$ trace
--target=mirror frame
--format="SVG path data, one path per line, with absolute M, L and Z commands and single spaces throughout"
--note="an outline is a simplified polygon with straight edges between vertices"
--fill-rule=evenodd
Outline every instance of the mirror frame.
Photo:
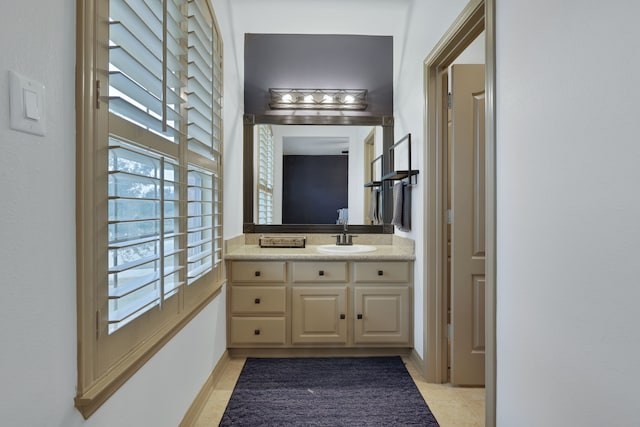
M 321 115 L 307 116 L 285 115 L 245 115 L 243 117 L 243 233 L 337 233 L 343 231 L 343 225 L 335 224 L 295 224 L 265 225 L 255 224 L 253 216 L 254 204 L 254 126 L 261 124 L 287 125 L 382 126 L 383 139 L 382 144 L 384 154 L 394 142 L 394 121 L 393 116 L 325 116 Z M 377 225 L 348 225 L 349 232 L 364 234 L 394 234 L 394 226 L 390 224 L 392 216 L 392 194 L 390 185 L 383 185 L 382 189 L 383 211 L 383 224 Z M 391 166 L 388 162 L 388 156 L 383 156 L 382 176 L 391 170 Z

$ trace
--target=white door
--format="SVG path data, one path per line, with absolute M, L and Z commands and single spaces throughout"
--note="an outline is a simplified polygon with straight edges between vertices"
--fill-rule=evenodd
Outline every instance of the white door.
M 485 347 L 484 321 L 485 317 L 485 123 L 485 96 L 484 65 L 453 65 L 451 75 L 451 155 L 450 162 L 452 223 L 451 228 L 451 365 L 450 383 L 460 385 L 484 385 Z

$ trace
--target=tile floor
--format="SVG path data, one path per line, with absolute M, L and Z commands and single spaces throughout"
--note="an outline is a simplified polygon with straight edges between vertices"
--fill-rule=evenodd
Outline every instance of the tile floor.
M 405 359 L 406 367 L 429 406 L 436 417 L 441 427 L 484 427 L 485 405 L 485 388 L 465 388 L 455 387 L 445 384 L 431 384 L 424 381 L 410 360 Z M 224 372 L 222 377 L 212 392 L 195 425 L 197 427 L 217 427 L 231 395 L 238 377 L 245 362 L 245 358 L 232 358 Z

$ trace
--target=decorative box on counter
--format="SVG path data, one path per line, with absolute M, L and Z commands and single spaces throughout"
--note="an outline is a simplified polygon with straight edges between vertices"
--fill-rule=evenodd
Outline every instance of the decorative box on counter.
M 261 235 L 259 238 L 259 246 L 262 248 L 305 248 L 306 242 L 306 236 L 267 236 Z

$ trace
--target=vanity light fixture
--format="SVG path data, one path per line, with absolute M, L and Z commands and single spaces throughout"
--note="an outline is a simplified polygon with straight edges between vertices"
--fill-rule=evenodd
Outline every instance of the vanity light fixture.
M 363 110 L 367 108 L 367 89 L 269 89 L 270 97 L 270 102 L 269 104 L 271 109 L 309 109 L 332 110 Z

